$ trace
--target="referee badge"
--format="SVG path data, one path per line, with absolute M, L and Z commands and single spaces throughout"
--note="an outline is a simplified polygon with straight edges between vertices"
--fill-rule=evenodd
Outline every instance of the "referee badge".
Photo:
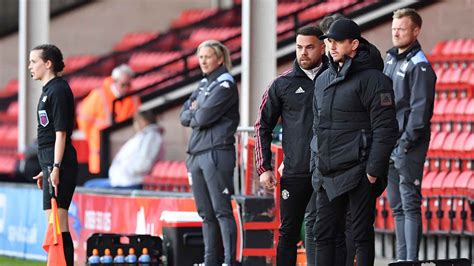
M 45 127 L 49 124 L 49 119 L 46 111 L 44 110 L 39 110 L 38 113 L 39 117 L 39 121 L 42 126 Z
M 285 189 L 283 191 L 282 189 L 281 195 L 284 200 L 288 199 L 290 195 L 289 191 Z

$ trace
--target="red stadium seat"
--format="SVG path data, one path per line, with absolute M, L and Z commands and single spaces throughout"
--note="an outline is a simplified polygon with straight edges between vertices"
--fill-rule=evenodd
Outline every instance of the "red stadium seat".
M 432 184 L 435 178 L 438 174 L 440 172 L 434 171 L 430 172 L 428 172 L 423 178 L 421 186 L 422 190 L 422 195 L 425 196 L 430 196 L 431 194 Z
M 469 132 L 461 132 L 457 138 L 452 148 L 453 154 L 454 152 L 453 157 L 460 157 L 462 154 L 467 140 L 471 133 Z
M 430 144 L 430 148 L 428 151 L 428 155 L 431 157 L 440 157 L 443 153 L 443 146 L 445 139 L 447 136 L 448 132 L 446 132 L 442 131 L 437 134 L 436 135 L 432 140 L 432 143 Z
M 225 41 L 226 46 L 230 49 L 234 49 L 241 46 L 241 37 L 240 35 L 241 31 L 241 27 L 221 27 L 217 28 L 199 28 L 193 31 L 187 40 L 182 41 L 181 44 L 182 48 L 186 50 L 191 50 L 196 49 L 199 44 L 204 41 L 209 39 L 213 39 L 223 41 L 232 37 L 236 36 L 236 37 L 226 42 Z
M 70 56 L 65 59 L 65 67 L 63 73 L 66 74 L 71 73 L 92 63 L 98 60 L 98 56 L 92 55 L 76 55 L 74 56 Z
M 431 230 L 432 226 L 431 222 L 434 218 L 435 209 L 434 204 L 434 200 L 432 197 L 432 185 L 435 179 L 439 173 L 438 171 L 434 171 L 432 172 L 428 172 L 423 178 L 423 180 L 421 186 L 422 190 L 422 194 L 424 199 L 422 203 L 422 219 L 423 221 L 427 220 L 426 213 L 428 210 L 431 214 L 431 219 L 429 219 L 429 222 L 424 222 L 423 225 L 423 230 L 426 231 Z
M 449 173 L 448 169 L 443 171 L 439 172 L 433 179 L 431 183 L 431 195 L 439 196 L 444 194 L 444 189 L 443 184 L 445 179 Z
M 464 147 L 463 154 L 462 152 L 463 157 L 467 158 L 474 159 L 474 133 L 471 133 L 468 138 L 467 138 L 465 142 Z
M 439 55 L 442 54 L 443 49 L 446 42 L 447 41 L 439 41 L 441 42 L 437 42 L 433 48 L 432 47 L 431 54 L 435 55 Z
M 171 24 L 171 28 L 176 29 L 176 28 L 185 27 L 193 24 L 210 17 L 217 14 L 220 11 L 216 8 L 212 8 L 210 9 L 190 9 L 183 11 L 177 19 L 173 20 Z
M 324 2 L 315 6 L 309 8 L 303 11 L 298 14 L 298 18 L 300 21 L 304 21 L 311 20 L 317 18 L 321 18 L 326 15 L 332 13 L 349 6 L 352 4 L 356 3 L 358 1 L 350 0 L 342 0 L 340 1 Z
M 460 195 L 469 196 L 469 189 L 470 181 L 474 178 L 473 173 L 471 170 L 466 170 L 468 171 L 463 171 L 458 178 L 457 177 L 454 187 L 455 185 L 455 191 L 456 195 Z
M 7 114 L 13 116 L 18 116 L 18 102 L 16 101 L 12 102 L 11 102 L 7 110 Z
M 277 14 L 278 18 L 288 15 L 295 12 L 296 11 L 303 8 L 309 4 L 306 2 L 287 2 L 285 3 L 279 3 L 277 7 Z
M 293 19 L 289 19 L 285 21 L 280 21 L 277 25 L 277 29 L 278 41 L 282 41 L 288 38 L 290 38 L 294 36 L 294 29 L 293 31 L 294 25 L 294 21 Z M 285 33 L 283 35 L 283 32 L 287 32 Z
M 181 52 L 138 52 L 131 55 L 129 62 L 128 62 L 131 68 L 136 72 L 141 72 L 146 71 L 164 64 L 179 58 L 182 55 Z M 177 62 L 167 66 L 160 71 L 168 70 L 169 71 L 175 71 L 182 70 L 184 65 L 182 61 L 177 61 Z
M 159 70 L 138 77 L 132 80 L 132 86 L 134 90 L 138 90 L 159 82 L 165 79 L 168 75 L 169 74 L 163 73 Z
M 433 113 L 432 121 L 436 122 L 437 121 L 443 121 L 444 119 L 444 111 L 448 103 L 449 99 L 445 98 L 443 98 L 435 100 L 434 106 Z
M 474 121 L 474 98 L 471 98 L 467 104 L 463 115 L 464 119 L 464 121 Z
M 466 55 L 470 55 L 474 54 L 474 39 L 468 39 L 464 41 L 464 43 L 461 48 L 461 54 Z
M 445 157 L 452 157 L 456 156 L 456 154 L 454 150 L 455 143 L 460 133 L 456 131 L 454 132 L 452 132 L 447 135 L 443 143 L 442 148 L 439 152 L 440 156 Z
M 459 100 L 456 98 L 452 98 L 454 99 L 449 99 L 443 111 L 443 115 L 442 113 L 443 119 L 445 121 L 451 121 L 455 119 L 455 111 L 457 107 Z
M 135 32 L 131 33 L 127 33 L 127 34 L 123 36 L 122 40 L 116 44 L 114 46 L 113 50 L 116 51 L 124 51 L 129 50 L 133 48 L 148 42 L 158 37 L 159 36 L 159 32 Z
M 472 65 L 471 67 L 466 67 L 463 71 L 460 78 L 459 82 L 465 83 L 469 83 L 470 78 L 474 73 Z
M 458 170 L 454 170 L 456 171 L 451 171 L 445 178 L 442 184 L 442 190 L 444 191 L 443 194 L 449 196 L 457 195 L 456 194 L 457 190 L 456 189 L 456 183 L 457 179 L 460 175 L 460 171 Z
M 454 111 L 452 115 L 452 119 L 458 121 L 466 121 L 464 120 L 465 116 L 464 115 L 468 104 L 470 100 L 470 98 L 464 98 L 460 99 L 455 107 Z
M 99 88 L 103 85 L 104 79 L 106 77 L 96 76 L 74 76 L 70 78 L 69 83 L 74 95 L 76 98 L 80 98 L 86 96 L 88 93 L 94 89 Z
M 18 80 L 14 79 L 11 80 L 10 79 L 3 89 L 0 89 L 0 98 L 6 97 L 10 97 L 16 95 L 18 91 Z
M 455 195 L 455 184 L 456 180 L 461 173 L 457 170 L 449 173 L 444 180 L 443 185 L 444 193 L 443 193 L 445 197 L 442 200 L 444 215 L 442 219 L 441 228 L 442 231 L 457 231 L 461 229 L 456 226 L 456 219 L 461 218 L 456 215 L 457 204 L 458 200 L 454 197 Z

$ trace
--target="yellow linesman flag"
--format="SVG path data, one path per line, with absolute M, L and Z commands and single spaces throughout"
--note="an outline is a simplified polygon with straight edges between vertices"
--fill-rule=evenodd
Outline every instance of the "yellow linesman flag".
M 62 236 L 59 222 L 58 209 L 56 199 L 53 197 L 51 200 L 51 213 L 49 219 L 46 233 L 45 238 L 43 244 L 43 248 L 48 254 L 47 266 L 66 266 L 66 262 L 64 253 Z

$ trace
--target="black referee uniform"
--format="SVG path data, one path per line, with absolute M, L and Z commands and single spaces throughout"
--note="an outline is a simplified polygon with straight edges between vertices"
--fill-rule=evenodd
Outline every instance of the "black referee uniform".
M 51 209 L 51 196 L 49 192 L 49 173 L 48 168 L 53 168 L 54 160 L 54 149 L 57 131 L 62 131 L 66 132 L 66 143 L 63 158 L 60 164 L 60 172 L 57 201 L 59 208 L 68 209 L 71 203 L 76 184 L 78 166 L 76 152 L 71 143 L 71 137 L 74 125 L 75 117 L 74 96 L 67 82 L 61 77 L 56 77 L 51 80 L 43 87 L 42 92 L 37 109 L 38 127 L 37 131 L 38 143 L 38 157 L 41 168 L 43 172 L 43 210 Z

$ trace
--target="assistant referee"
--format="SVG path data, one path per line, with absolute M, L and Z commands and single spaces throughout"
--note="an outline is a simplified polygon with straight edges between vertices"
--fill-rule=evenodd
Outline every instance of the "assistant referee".
M 51 207 L 51 196 L 49 190 L 49 185 L 51 181 L 58 204 L 58 214 L 63 241 L 65 258 L 68 266 L 74 266 L 74 249 L 68 226 L 68 209 L 71 203 L 76 184 L 78 166 L 76 152 L 71 143 L 71 135 L 73 130 L 75 118 L 74 111 L 74 99 L 73 94 L 67 82 L 58 75 L 65 67 L 62 53 L 55 45 L 45 44 L 34 47 L 30 53 L 28 68 L 33 79 L 41 81 L 43 86 L 37 109 L 38 127 L 37 131 L 38 145 L 38 158 L 42 170 L 37 176 L 33 177 L 37 181 L 38 187 L 43 189 L 43 208 L 49 218 Z

